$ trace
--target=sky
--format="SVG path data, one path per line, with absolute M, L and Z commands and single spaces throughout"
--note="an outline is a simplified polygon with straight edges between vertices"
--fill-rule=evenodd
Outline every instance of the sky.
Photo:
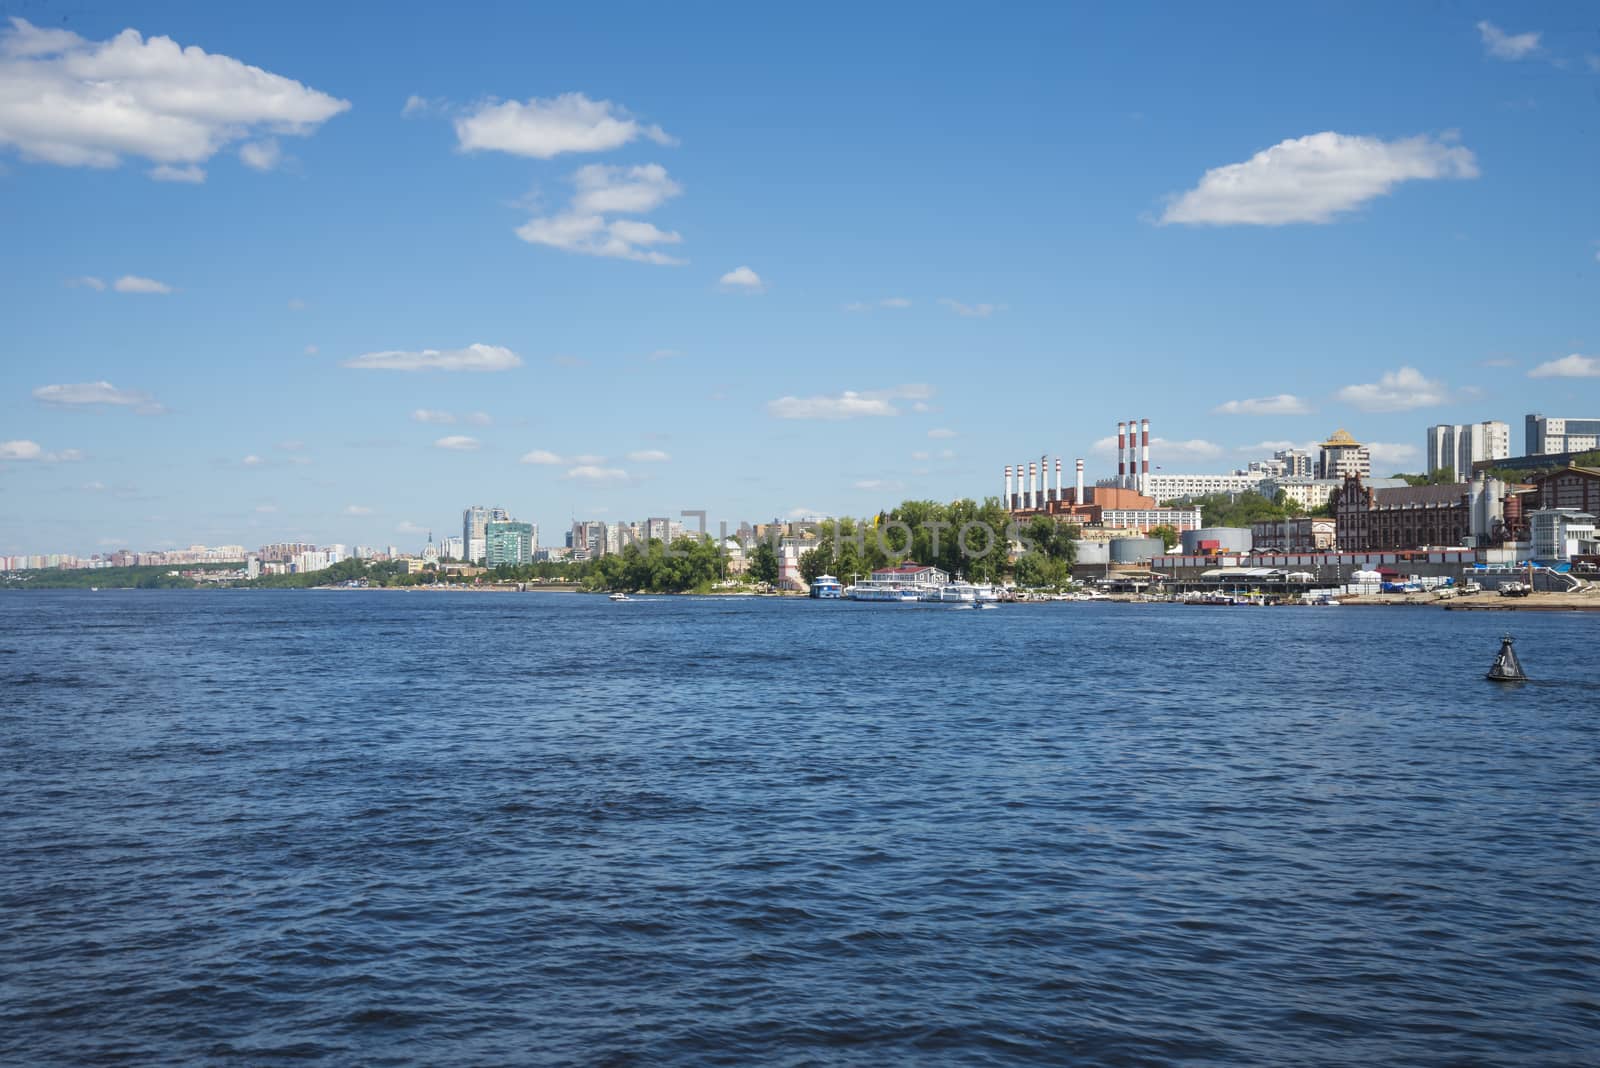
M 904 499 L 999 495 L 1004 465 L 1044 455 L 1085 458 L 1089 480 L 1113 473 L 1115 422 L 1148 417 L 1163 472 L 1220 472 L 1343 428 L 1373 446 L 1378 472 L 1420 470 L 1425 426 L 1504 419 L 1520 452 L 1525 413 L 1600 418 L 1600 18 L 1593 4 L 967 6 L 928 4 L 723 8 L 665 5 L 387 6 L 13 3 L 0 6 L 0 555 L 302 540 L 410 548 L 459 530 L 465 505 L 504 506 L 555 545 L 574 518 L 621 520 L 699 510 L 731 523 L 813 514 L 868 514 Z

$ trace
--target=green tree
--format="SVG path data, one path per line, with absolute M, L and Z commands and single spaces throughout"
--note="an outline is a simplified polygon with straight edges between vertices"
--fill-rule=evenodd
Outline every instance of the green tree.
M 779 579 L 780 570 L 776 552 L 770 541 L 763 540 L 758 543 L 752 555 L 749 571 L 755 581 L 775 585 Z
M 1150 537 L 1160 538 L 1165 546 L 1169 550 L 1180 543 L 1179 533 L 1175 527 L 1169 524 L 1161 524 L 1149 529 L 1148 533 Z

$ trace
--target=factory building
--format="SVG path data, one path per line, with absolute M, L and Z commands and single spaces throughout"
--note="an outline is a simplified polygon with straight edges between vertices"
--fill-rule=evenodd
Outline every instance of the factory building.
M 1166 508 L 1140 488 L 1150 483 L 1150 433 L 1149 420 L 1118 422 L 1118 474 L 1114 484 L 1085 487 L 1083 458 L 1075 461 L 1073 487 L 1064 486 L 1062 458 L 1054 459 L 1055 487 L 1050 489 L 1050 457 L 1043 455 L 1037 460 L 1004 467 L 1004 503 L 1018 521 L 1042 514 L 1086 527 L 1126 529 L 1144 533 L 1157 526 L 1168 525 L 1181 532 L 1201 526 L 1199 508 Z
M 1360 477 L 1351 474 L 1332 498 L 1337 548 L 1344 551 L 1410 550 L 1441 546 L 1493 545 L 1505 540 L 1511 531 L 1506 519 L 1507 484 L 1482 476 L 1472 482 L 1379 489 L 1364 486 Z
M 1251 529 L 1232 527 L 1206 527 L 1180 533 L 1181 552 L 1188 555 L 1214 554 L 1221 552 L 1245 554 L 1251 552 L 1254 547 L 1253 533 Z
M 1251 529 L 1253 546 L 1256 551 L 1294 553 L 1326 552 L 1336 547 L 1336 523 L 1330 518 L 1297 517 L 1288 519 L 1259 521 L 1253 523 Z

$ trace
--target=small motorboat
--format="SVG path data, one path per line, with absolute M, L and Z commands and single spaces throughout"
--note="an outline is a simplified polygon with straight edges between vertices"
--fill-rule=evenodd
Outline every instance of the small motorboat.
M 1493 664 L 1485 677 L 1491 681 L 1527 681 L 1528 677 L 1521 666 L 1513 648 L 1514 640 L 1512 636 L 1506 634 L 1502 639 L 1502 646 Z
M 625 592 L 614 592 L 609 595 L 609 600 L 616 602 L 630 601 L 631 599 Z

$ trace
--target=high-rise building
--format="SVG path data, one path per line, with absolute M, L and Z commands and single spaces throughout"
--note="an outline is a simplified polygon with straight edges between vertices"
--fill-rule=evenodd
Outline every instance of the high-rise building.
M 1320 445 L 1320 454 L 1316 474 L 1319 479 L 1340 479 L 1353 474 L 1366 478 L 1371 474 L 1370 455 L 1368 448 L 1359 443 L 1345 430 L 1341 428 Z
M 1451 471 L 1454 481 L 1463 481 L 1471 477 L 1474 462 L 1507 458 L 1511 455 L 1509 425 L 1498 421 L 1485 421 L 1473 424 L 1442 424 L 1428 428 L 1426 438 L 1427 465 L 1426 472 Z
M 1539 455 L 1590 451 L 1600 447 L 1600 418 L 1545 417 L 1539 414 L 1528 414 L 1525 418 L 1525 455 Z
M 642 536 L 644 541 L 658 540 L 668 543 L 671 539 L 671 522 L 666 518 L 647 518 L 644 522 Z
M 447 536 L 440 541 L 440 552 L 442 557 L 458 561 L 463 560 L 463 542 L 461 537 L 455 536 Z
M 486 551 L 485 562 L 490 567 L 505 565 L 524 565 L 532 562 L 534 545 L 535 529 L 531 523 L 508 521 L 487 522 L 485 530 Z
M 463 511 L 463 560 L 472 563 L 482 563 L 486 556 L 485 526 L 491 522 L 507 522 L 511 517 L 503 508 L 485 508 L 481 506 L 471 506 Z

